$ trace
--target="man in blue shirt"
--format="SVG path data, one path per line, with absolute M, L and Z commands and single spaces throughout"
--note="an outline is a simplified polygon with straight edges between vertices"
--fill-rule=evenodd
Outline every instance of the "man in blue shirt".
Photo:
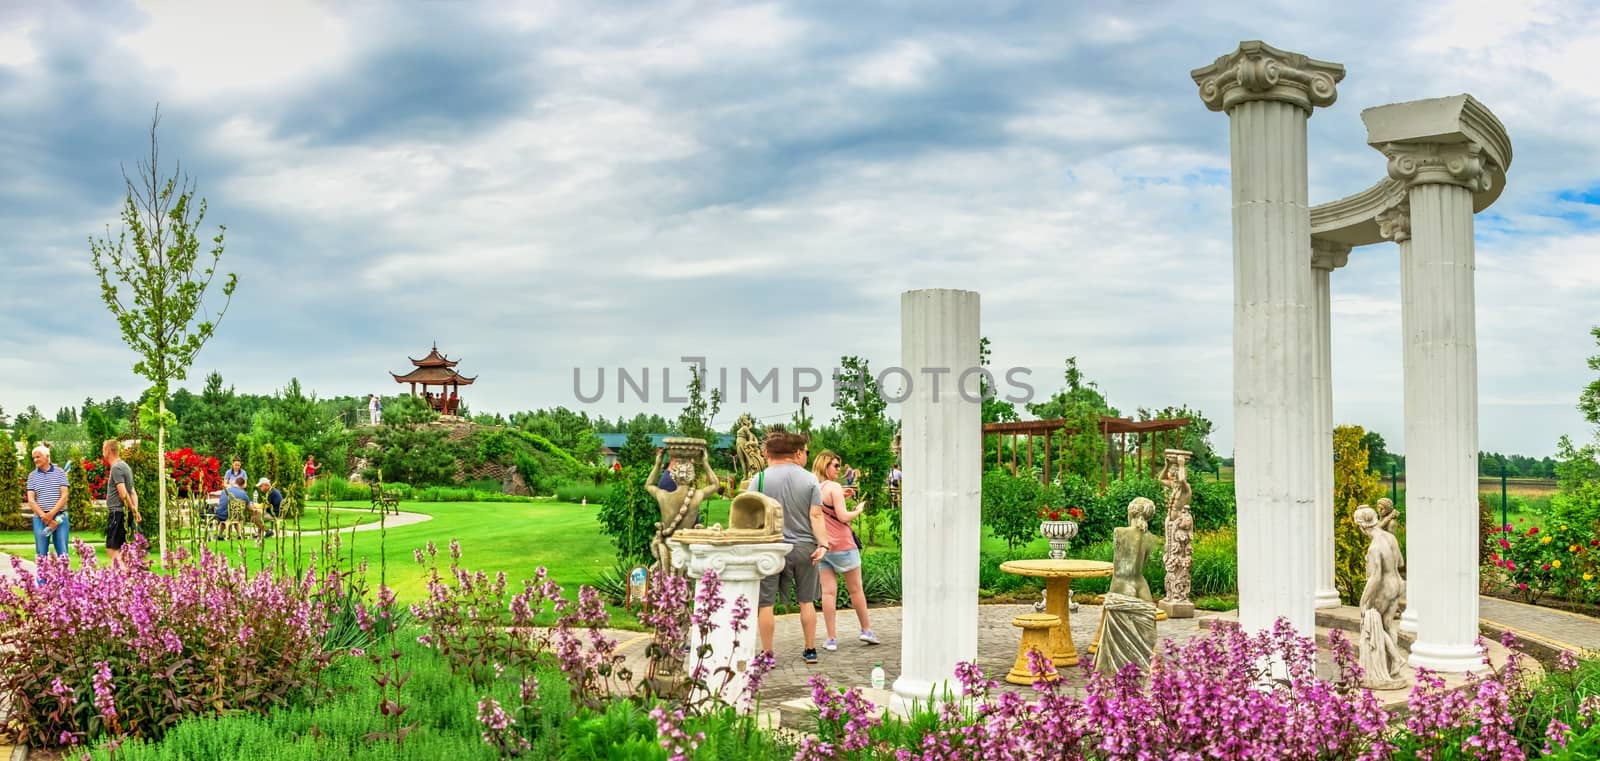
M 242 504 L 234 509 L 248 510 L 249 496 L 245 486 L 245 480 L 241 478 L 227 484 L 220 494 L 216 518 L 219 523 L 219 532 L 221 528 L 220 524 L 228 520 L 229 514 L 229 500 L 237 500 Z M 219 533 L 218 540 L 222 540 L 224 536 Z
M 58 556 L 66 556 L 68 551 L 68 517 L 66 509 L 69 489 L 66 471 L 54 465 L 50 458 L 50 451 L 46 446 L 40 445 L 32 450 L 32 458 L 37 468 L 28 473 L 26 489 L 27 506 L 34 513 L 33 524 L 37 555 L 42 558 L 47 555 L 52 546 Z
M 257 487 L 261 500 L 265 505 L 265 511 L 269 517 L 276 519 L 280 516 L 283 497 L 281 491 L 273 487 L 269 479 L 263 478 L 257 482 Z M 265 529 L 258 517 L 257 526 L 262 538 L 271 538 L 275 534 L 270 530 Z

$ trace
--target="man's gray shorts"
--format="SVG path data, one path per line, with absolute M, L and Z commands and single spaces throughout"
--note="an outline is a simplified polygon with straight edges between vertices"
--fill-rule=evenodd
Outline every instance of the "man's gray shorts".
M 811 558 L 817 546 L 813 543 L 796 543 L 787 555 L 784 569 L 777 574 L 763 578 L 760 587 L 758 607 L 772 607 L 783 592 L 793 594 L 795 603 L 816 601 L 821 597 L 818 568 Z

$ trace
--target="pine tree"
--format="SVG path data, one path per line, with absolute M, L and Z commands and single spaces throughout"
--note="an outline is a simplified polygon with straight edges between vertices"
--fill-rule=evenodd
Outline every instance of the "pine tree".
M 23 483 L 26 477 L 16 449 L 16 443 L 8 436 L 0 436 L 0 526 L 12 530 L 26 529 L 29 522 L 19 509 L 25 498 Z

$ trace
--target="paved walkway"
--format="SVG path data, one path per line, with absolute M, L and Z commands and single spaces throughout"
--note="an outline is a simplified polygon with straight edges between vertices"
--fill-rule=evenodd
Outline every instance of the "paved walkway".
M 1480 596 L 1480 628 L 1497 632 L 1512 630 L 1519 639 L 1553 650 L 1600 652 L 1600 619 L 1566 611 L 1526 604 L 1489 596 Z

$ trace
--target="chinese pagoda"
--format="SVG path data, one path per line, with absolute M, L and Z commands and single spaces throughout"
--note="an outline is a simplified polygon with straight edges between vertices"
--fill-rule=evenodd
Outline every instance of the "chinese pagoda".
M 459 375 L 454 369 L 459 361 L 453 361 L 440 354 L 435 343 L 429 354 L 420 360 L 407 357 L 415 367 L 405 375 L 390 373 L 397 383 L 410 384 L 412 395 L 416 395 L 420 384 L 423 398 L 431 408 L 442 415 L 456 415 L 459 408 L 458 388 L 462 386 L 468 386 L 475 382 L 476 378 Z M 430 387 L 436 387 L 440 390 L 436 394 L 429 391 Z

